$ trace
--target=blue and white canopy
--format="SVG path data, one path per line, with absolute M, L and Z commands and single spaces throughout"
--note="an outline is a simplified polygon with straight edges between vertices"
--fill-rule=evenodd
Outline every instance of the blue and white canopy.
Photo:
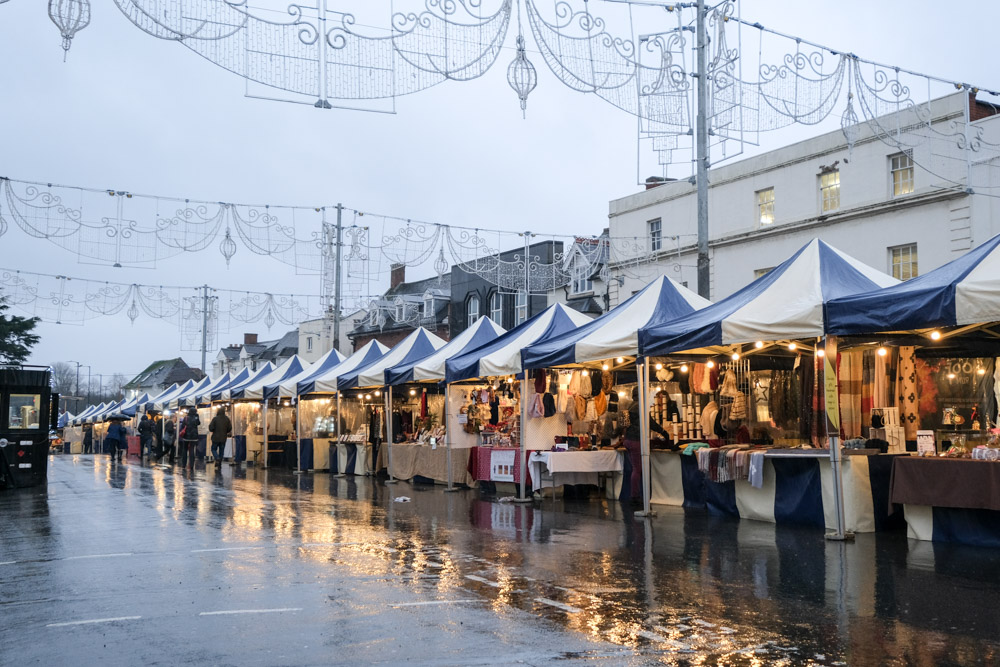
M 432 381 L 443 381 L 446 373 L 446 361 L 451 358 L 480 347 L 494 340 L 506 331 L 489 317 L 482 317 L 461 333 L 439 349 L 420 359 L 394 366 L 385 370 L 385 380 L 387 385 L 397 385 L 409 382 Z
M 638 332 L 640 328 L 666 323 L 711 305 L 708 301 L 666 276 L 661 276 L 610 311 L 562 335 L 531 345 L 521 352 L 524 368 L 545 368 L 577 363 L 594 362 L 616 357 L 636 356 L 638 352 Z
M 189 379 L 185 383 L 181 384 L 175 383 L 153 398 L 147 404 L 147 409 L 157 411 L 161 411 L 168 407 L 171 399 L 190 389 L 194 386 L 195 382 Z
M 252 371 L 247 367 L 245 367 L 220 386 L 219 385 L 203 394 L 202 398 L 202 402 L 212 402 L 222 400 L 224 392 L 236 384 L 243 384 L 250 378 Z
M 556 304 L 485 345 L 447 360 L 446 365 L 446 382 L 450 383 L 463 380 L 495 376 L 516 374 L 522 372 L 521 350 L 530 345 L 544 341 L 563 334 L 591 321 L 589 317 L 561 304 Z
M 827 331 L 824 313 L 826 304 L 836 298 L 869 291 L 896 284 L 896 280 L 858 261 L 818 239 L 814 239 L 782 264 L 726 299 L 674 321 L 639 329 L 639 353 L 644 356 L 661 355 L 680 352 L 697 352 L 715 346 L 824 336 Z
M 196 405 L 195 397 L 213 384 L 213 382 L 210 377 L 206 376 L 196 383 L 186 391 L 180 392 L 171 399 L 169 403 L 170 408 L 187 407 Z
M 79 425 L 85 423 L 90 415 L 94 414 L 98 410 L 104 406 L 104 402 L 98 405 L 92 405 L 87 407 L 74 417 L 71 422 L 75 425 Z
M 150 397 L 148 393 L 143 393 L 143 394 L 124 401 L 118 409 L 118 412 L 128 417 L 134 417 L 143 405 L 149 401 Z
M 341 363 L 329 369 L 320 368 L 300 379 L 291 378 L 287 383 L 282 383 L 281 392 L 289 390 L 293 379 L 296 395 L 301 395 L 313 393 L 336 393 L 339 378 L 342 374 L 346 374 L 374 363 L 389 351 L 388 347 L 373 339 Z
M 298 355 L 294 355 L 268 374 L 238 391 L 239 396 L 233 396 L 234 399 L 253 400 L 259 401 L 265 399 L 264 393 L 265 387 L 282 382 L 302 372 L 307 364 Z
M 67 411 L 59 415 L 57 422 L 57 428 L 64 428 L 68 426 L 73 419 L 73 415 Z
M 239 393 L 243 389 L 253 383 L 265 377 L 274 370 L 275 366 L 272 362 L 268 361 L 255 371 L 250 371 L 242 381 L 236 378 L 226 387 L 219 391 L 217 400 L 231 400 L 234 393 Z
M 830 334 L 860 334 L 881 332 L 914 330 L 942 326 L 959 326 L 1000 321 L 1000 236 L 996 236 L 968 253 L 926 274 L 882 290 L 838 298 L 827 305 L 828 328 Z
M 282 382 L 265 387 L 264 394 L 265 398 L 297 396 L 296 387 L 298 382 L 326 372 L 341 364 L 346 358 L 336 350 L 331 350 L 298 374 Z
M 421 359 L 444 346 L 447 342 L 423 328 L 419 327 L 402 340 L 376 361 L 339 375 L 337 386 L 339 391 L 359 387 L 385 386 L 385 370 L 397 365 L 411 363 Z
M 103 409 L 89 417 L 88 420 L 96 423 L 105 421 L 116 415 L 124 402 L 124 400 L 117 401 L 105 404 Z
M 211 382 L 209 386 L 199 391 L 193 395 L 194 405 L 202 405 L 210 403 L 212 394 L 222 390 L 231 382 L 234 376 L 230 371 L 226 371 L 223 375 Z

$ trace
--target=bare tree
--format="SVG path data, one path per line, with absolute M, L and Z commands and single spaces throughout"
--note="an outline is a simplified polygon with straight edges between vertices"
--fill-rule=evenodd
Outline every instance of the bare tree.
M 77 369 L 75 365 L 65 362 L 56 362 L 52 364 L 53 374 L 54 390 L 62 396 L 75 396 L 77 391 Z
M 107 389 L 110 395 L 113 400 L 119 400 L 124 397 L 123 390 L 124 385 L 128 383 L 128 379 L 124 374 L 116 373 L 111 375 L 107 382 Z

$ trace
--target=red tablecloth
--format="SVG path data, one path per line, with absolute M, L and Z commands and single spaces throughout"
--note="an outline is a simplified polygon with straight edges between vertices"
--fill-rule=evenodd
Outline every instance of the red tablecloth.
M 474 480 L 479 481 L 496 481 L 491 479 L 491 453 L 494 451 L 515 451 L 514 460 L 515 464 L 514 471 L 514 477 L 515 483 L 519 484 L 521 480 L 520 473 L 520 449 L 512 448 L 473 447 L 469 460 L 468 470 Z M 531 479 L 529 474 L 525 484 L 531 489 Z

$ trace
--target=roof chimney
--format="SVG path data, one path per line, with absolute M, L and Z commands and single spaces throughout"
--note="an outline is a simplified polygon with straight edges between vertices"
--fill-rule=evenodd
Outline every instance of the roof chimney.
M 244 345 L 251 344 L 256 344 L 258 341 L 258 334 L 254 333 L 244 333 Z
M 401 263 L 393 263 L 390 268 L 391 272 L 390 283 L 390 290 L 405 282 L 405 264 Z

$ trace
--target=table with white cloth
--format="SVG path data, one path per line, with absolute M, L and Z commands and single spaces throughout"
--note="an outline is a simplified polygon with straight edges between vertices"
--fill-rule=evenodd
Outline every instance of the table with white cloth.
M 599 485 L 601 473 L 611 473 L 619 477 L 624 469 L 622 452 L 614 450 L 595 450 L 591 451 L 535 451 L 529 456 L 528 463 L 532 484 L 535 490 L 562 485 L 573 485 L 578 484 Z

